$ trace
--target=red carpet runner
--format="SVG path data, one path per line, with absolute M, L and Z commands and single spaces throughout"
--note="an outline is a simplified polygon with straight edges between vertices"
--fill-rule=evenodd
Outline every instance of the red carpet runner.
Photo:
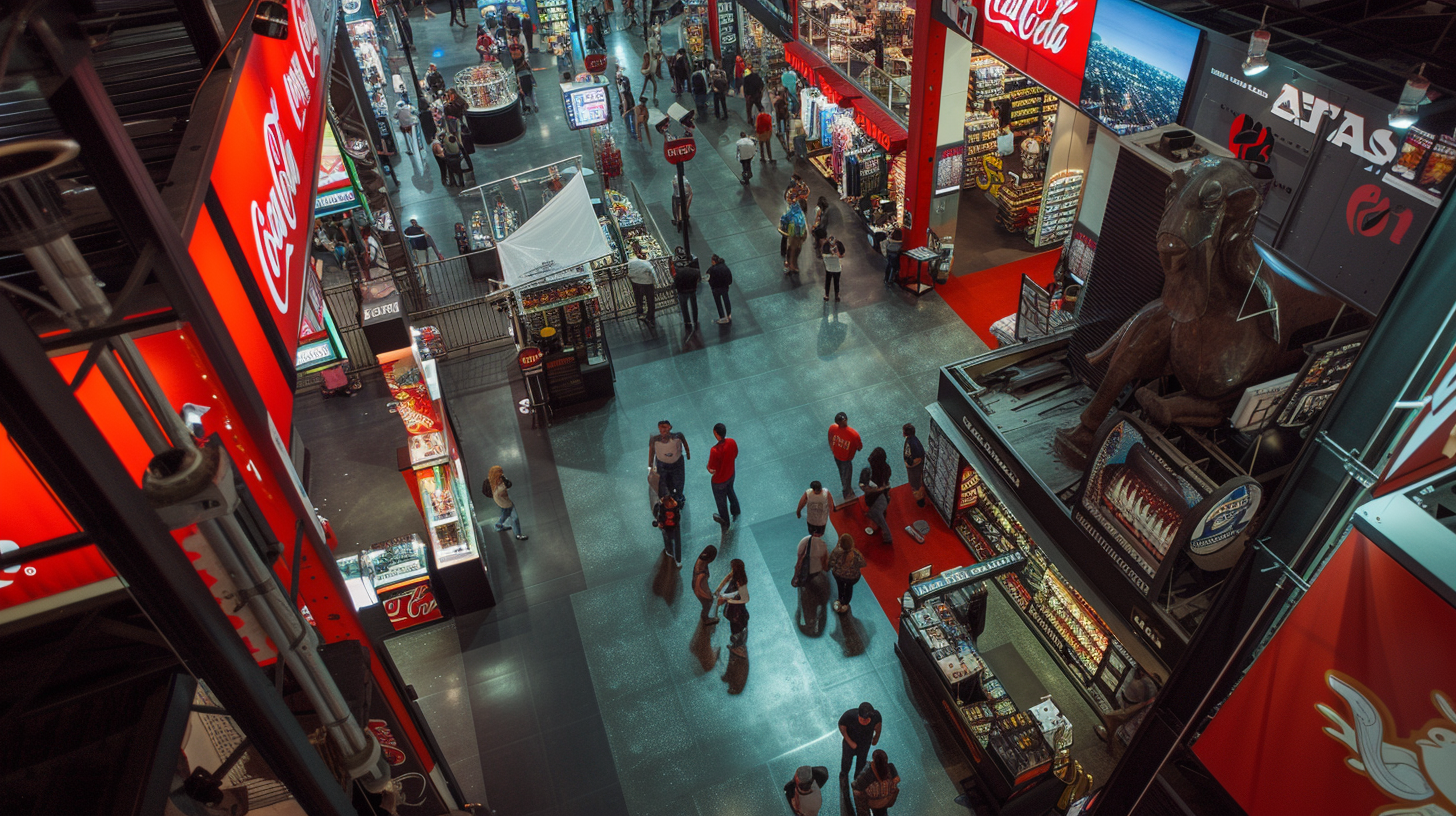
M 1044 287 L 1053 281 L 1053 272 L 1061 252 L 1059 248 L 987 270 L 951 277 L 947 283 L 938 285 L 936 289 L 946 302 L 980 338 L 992 348 L 997 348 L 997 343 L 990 332 L 990 326 L 996 321 L 1016 312 L 1019 301 L 1021 275 L 1025 274 Z
M 899 623 L 900 599 L 908 587 L 908 573 L 928 564 L 937 572 L 975 562 L 975 558 L 955 534 L 945 524 L 928 500 L 924 508 L 918 507 L 908 484 L 891 489 L 887 518 L 892 525 L 893 545 L 882 544 L 878 535 L 870 536 L 863 532 L 869 525 L 862 500 L 833 513 L 834 530 L 854 535 L 857 548 L 864 553 L 867 563 L 862 576 L 894 627 Z M 924 544 L 919 544 L 903 530 L 917 519 L 924 519 L 931 527 Z M 862 586 L 857 588 L 854 605 L 862 608 L 865 600 Z

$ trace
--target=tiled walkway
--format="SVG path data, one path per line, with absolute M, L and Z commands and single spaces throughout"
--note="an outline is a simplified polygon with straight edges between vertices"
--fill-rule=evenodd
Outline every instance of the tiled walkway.
M 739 185 L 730 146 L 744 126 L 740 101 L 725 124 L 706 119 L 688 175 L 695 189 L 693 249 L 726 257 L 735 274 L 733 324 L 685 335 L 674 313 L 660 315 L 656 331 L 629 321 L 610 327 L 618 396 L 603 408 L 535 430 L 515 406 L 524 393 L 509 353 L 447 363 L 441 370 L 472 480 L 479 482 L 493 463 L 505 466 L 530 539 L 522 543 L 487 527 L 484 540 L 499 607 L 391 640 L 389 649 L 416 691 L 452 768 L 471 798 L 485 791 L 501 816 L 632 814 L 636 816 L 750 816 L 785 812 L 781 787 L 798 764 L 838 766 L 838 714 L 866 699 L 885 713 L 884 747 L 904 778 L 898 814 L 966 814 L 952 799 L 968 767 L 893 655 L 894 629 L 868 597 L 842 618 L 789 587 L 793 550 L 804 528 L 792 513 L 809 480 L 835 481 L 824 433 L 836 411 L 846 411 L 868 447 L 885 446 L 896 464 L 901 423 L 926 419 L 922 407 L 935 399 L 937 367 L 984 351 L 983 343 L 934 295 L 918 299 L 882 286 L 882 260 L 844 208 L 831 227 L 847 245 L 842 303 L 822 301 L 822 278 L 807 254 L 798 280 L 782 275 L 775 226 L 793 164 L 756 165 L 753 186 Z M 352 400 L 299 399 L 299 430 L 315 453 L 311 491 L 349 550 L 423 528 L 395 468 L 394 447 L 404 439 L 377 382 Z M 662 558 L 660 535 L 649 525 L 645 441 L 661 417 L 672 421 L 691 443 L 684 550 L 689 558 L 709 542 L 721 547 L 715 582 L 734 556 L 747 563 L 752 614 L 747 659 L 729 658 L 726 625 L 701 630 L 686 577 Z M 476 177 L 486 180 L 588 150 L 585 136 L 566 130 L 554 82 L 544 81 L 527 135 L 511 145 L 476 153 Z M 727 535 L 718 532 L 705 468 L 713 423 L 722 421 L 741 447 L 736 485 L 744 513 Z M 623 161 L 664 225 L 671 171 L 659 152 L 627 141 Z M 417 174 L 399 195 L 401 216 L 455 220 L 431 173 Z M 447 69 L 465 61 L 428 56 L 433 48 L 474 59 L 458 28 L 448 35 L 444 16 L 413 25 L 419 52 Z M 614 33 L 608 38 L 613 58 L 635 67 L 636 37 Z M 829 186 L 804 164 L 813 195 L 837 200 Z M 489 499 L 478 497 L 483 522 L 494 519 Z M 711 298 L 700 295 L 704 318 L 711 319 Z

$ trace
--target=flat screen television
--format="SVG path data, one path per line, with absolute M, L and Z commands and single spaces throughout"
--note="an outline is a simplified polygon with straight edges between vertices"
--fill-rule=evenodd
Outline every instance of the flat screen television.
M 1081 92 L 1080 107 L 1114 132 L 1124 135 L 1176 123 L 1201 35 L 1200 29 L 1133 0 L 1099 0 L 1094 19 Z
M 612 108 L 608 96 L 608 86 L 604 84 L 582 84 L 563 87 L 563 101 L 569 129 L 577 130 L 609 124 L 612 120 Z

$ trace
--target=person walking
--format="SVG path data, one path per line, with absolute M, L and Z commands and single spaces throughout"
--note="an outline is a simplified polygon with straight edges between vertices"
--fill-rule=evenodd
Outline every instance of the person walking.
M 762 100 L 764 88 L 764 79 L 752 70 L 752 66 L 745 65 L 742 81 L 742 86 L 745 102 L 745 119 L 751 119 L 753 115 L 753 110 L 755 106 L 761 114 L 764 110 Z
M 907 423 L 902 428 L 902 434 L 905 440 L 903 450 L 903 457 L 907 472 L 907 478 L 918 507 L 925 507 L 925 493 L 923 475 L 925 452 L 923 445 L 916 436 L 916 429 L 913 424 Z
M 697 298 L 696 294 L 701 281 L 701 274 L 697 266 L 683 258 L 683 248 L 677 247 L 677 259 L 674 265 L 674 285 L 678 298 L 686 329 L 692 331 L 695 326 L 700 326 Z
M 536 24 L 528 14 L 522 19 L 521 28 L 526 41 L 527 48 L 530 53 L 537 53 L 537 49 L 534 44 L 534 40 L 536 31 Z
M 465 182 L 462 167 L 462 161 L 464 157 L 463 147 L 457 135 L 447 129 L 443 136 L 442 147 L 449 175 L 447 186 L 464 186 Z
M 645 141 L 651 146 L 652 141 L 647 122 L 648 114 L 647 99 L 646 95 L 639 97 L 639 102 L 634 111 L 634 115 L 639 141 Z M 655 92 L 655 79 L 654 81 L 654 94 Z
M 636 315 L 638 320 L 651 325 L 655 325 L 655 294 L 656 284 L 654 267 L 646 258 L 646 253 L 639 244 L 633 246 L 634 255 L 627 263 L 627 275 L 632 287 Z
M 731 271 L 722 258 L 714 253 L 711 264 L 707 272 L 709 287 L 718 316 L 717 323 L 726 325 L 732 322 L 732 310 L 729 294 L 729 290 L 733 279 Z
M 672 90 L 675 96 L 679 96 L 688 89 L 689 67 L 685 48 L 681 48 L 672 56 L 669 68 L 669 74 L 673 81 Z
M 749 598 L 744 562 L 740 559 L 731 559 L 730 564 L 730 572 L 720 583 L 717 592 L 719 605 L 724 606 L 723 615 L 728 618 L 730 626 L 730 652 L 740 657 L 747 657 L 746 648 L 747 627 L 750 616 L 747 609 Z
M 658 423 L 659 433 L 649 437 L 649 471 L 657 473 L 659 480 L 659 494 L 670 494 L 675 496 L 680 504 L 686 504 L 683 488 L 685 483 L 685 459 L 690 459 L 690 449 L 683 434 L 673 431 L 670 421 L 663 420 Z
M 748 136 L 746 132 L 740 130 L 740 138 L 735 144 L 736 155 L 742 167 L 742 173 L 740 179 L 742 184 L 747 185 L 752 177 L 752 162 L 756 149 L 754 139 Z
M 505 531 L 508 527 L 513 528 L 517 540 L 525 541 L 529 537 L 523 533 L 519 514 L 507 492 L 512 484 L 505 476 L 502 467 L 498 465 L 490 468 L 484 491 L 490 495 L 501 512 L 494 528 L 498 531 Z
M 828 769 L 824 766 L 809 766 L 805 765 L 798 768 L 794 776 L 784 787 L 785 795 L 794 816 L 818 816 L 823 805 L 822 789 L 828 778 Z
M 772 116 L 765 112 L 760 112 L 754 120 L 756 137 L 759 143 L 759 160 L 775 163 L 771 145 L 773 123 Z
M 442 96 L 446 88 L 446 83 L 436 64 L 430 62 L 426 74 L 426 85 L 432 96 Z
M 794 201 L 781 218 L 780 231 L 785 238 L 785 275 L 797 274 L 801 271 L 799 267 L 799 258 L 807 233 L 806 221 L 797 201 Z
M 680 568 L 681 564 L 680 507 L 677 499 L 671 492 L 661 496 L 654 509 L 654 525 L 661 530 L 664 542 L 664 554 Z
M 535 79 L 532 71 L 528 66 L 525 70 L 517 73 L 517 79 L 525 111 L 539 113 L 539 105 L 534 96 Z
M 790 116 L 789 105 L 787 93 L 784 89 L 780 89 L 774 93 L 772 104 L 774 112 L 776 131 L 786 154 L 789 152 L 788 135 Z
M 871 816 L 887 816 L 889 810 L 897 800 L 900 778 L 894 765 L 888 762 L 886 751 L 876 749 L 869 767 L 858 773 L 852 786 L 855 806 L 859 813 Z
M 845 412 L 838 412 L 834 419 L 834 424 L 830 426 L 828 433 L 828 443 L 835 460 L 841 480 L 842 494 L 845 499 L 852 498 L 853 460 L 855 455 L 863 446 L 860 436 L 848 423 Z
M 824 268 L 824 301 L 829 301 L 831 284 L 834 291 L 834 301 L 840 301 L 840 282 L 842 270 L 842 259 L 845 249 L 843 243 L 829 235 L 825 243 L 825 251 L 822 257 Z
M 890 487 L 891 472 L 884 449 L 879 446 L 872 450 L 867 459 L 867 466 L 862 469 L 860 476 L 860 488 L 863 492 L 868 518 L 875 526 L 882 542 L 887 545 L 892 544 L 892 537 L 886 517 Z M 865 530 L 871 534 L 876 531 Z
M 840 778 L 847 779 L 850 774 L 851 761 L 854 760 L 856 778 L 866 766 L 871 746 L 878 743 L 882 728 L 882 717 L 875 709 L 872 704 L 866 701 L 857 707 L 844 712 L 838 722 L 838 728 L 842 736 L 842 752 Z
M 713 516 L 713 520 L 719 523 L 725 532 L 730 527 L 730 518 L 737 518 L 740 514 L 740 505 L 734 489 L 736 459 L 738 452 L 736 441 L 726 436 L 726 427 L 722 422 L 714 424 L 713 433 L 717 443 L 711 448 L 707 469 L 711 477 L 711 484 L 717 511 Z
M 648 49 L 643 55 L 640 72 L 643 76 L 643 82 L 641 88 L 643 93 L 642 100 L 645 106 L 646 97 L 645 95 L 648 82 L 652 83 L 654 103 L 658 94 L 657 77 L 657 69 L 661 55 Z
M 886 260 L 884 283 L 887 287 L 893 285 L 899 274 L 901 248 L 903 244 L 903 230 L 897 227 L 891 233 L 882 244 Z
M 727 74 L 719 64 L 713 62 L 710 66 L 709 79 L 710 88 L 713 96 L 714 114 L 717 119 L 726 120 L 728 113 L 726 97 L 729 89 L 729 82 Z
M 708 72 L 701 66 L 690 74 L 689 86 L 694 99 L 695 109 L 699 115 L 705 114 L 707 106 L 707 97 L 709 90 Z
M 702 605 L 700 620 L 703 625 L 714 625 L 720 620 L 716 614 L 710 615 L 714 611 L 715 595 L 710 583 L 709 574 L 709 566 L 717 557 L 717 548 L 709 544 L 700 554 L 693 566 L 691 585 L 695 596 Z
M 447 176 L 447 166 L 445 150 L 441 141 L 441 134 L 437 134 L 436 138 L 432 141 L 430 147 L 432 154 L 439 169 L 442 185 L 448 185 L 450 182 Z
M 415 111 L 406 100 L 402 99 L 396 103 L 394 115 L 398 124 L 407 153 L 413 155 L 415 151 L 415 139 L 414 130 L 419 118 Z
M 863 554 L 855 546 L 854 538 L 848 534 L 841 534 L 836 547 L 828 556 L 828 568 L 835 580 L 837 587 L 837 598 L 832 607 L 838 613 L 845 613 L 849 611 L 854 587 L 861 578 L 861 573 L 867 562 Z
M 469 28 L 468 22 L 466 18 L 465 4 L 464 0 L 449 0 L 450 9 L 451 13 L 450 26 L 459 25 L 464 28 Z M 457 14 L 459 19 L 457 24 Z
M 419 224 L 417 219 L 411 218 L 410 225 L 403 230 L 403 234 L 407 240 L 412 258 L 416 263 L 429 262 L 429 253 L 433 250 L 437 259 L 442 261 L 443 257 L 430 234 Z
M 620 107 L 629 135 L 633 140 L 638 140 L 635 116 L 636 104 L 630 81 L 623 67 L 619 63 L 615 76 L 615 81 L 618 91 Z
M 822 257 L 824 252 L 824 243 L 828 236 L 827 230 L 829 214 L 829 204 L 825 196 L 820 196 L 817 201 L 811 234 L 814 240 L 814 248 L 816 257 Z
M 739 93 L 742 83 L 743 78 L 747 69 L 747 65 L 741 53 L 735 56 L 734 64 L 731 77 L 731 91 L 736 94 Z
M 832 499 L 819 480 L 811 481 L 809 488 L 801 497 L 796 510 L 796 518 L 803 517 L 804 510 L 808 512 L 807 523 L 808 533 L 812 535 L 823 536 L 826 530 L 832 506 Z
M 826 571 L 828 563 L 828 548 L 822 537 L 817 535 L 809 535 L 802 538 L 797 548 L 793 586 L 800 589 L 807 587 Z

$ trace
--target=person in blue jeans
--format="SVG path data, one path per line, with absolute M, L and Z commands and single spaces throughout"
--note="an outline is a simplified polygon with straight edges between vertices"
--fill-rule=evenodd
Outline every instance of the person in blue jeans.
M 668 558 L 672 559 L 677 567 L 681 567 L 681 549 L 680 512 L 679 505 L 676 498 L 669 492 L 655 505 L 654 512 L 655 519 L 653 524 L 661 529 L 664 539 L 664 553 Z
M 701 282 L 701 272 L 695 259 L 688 259 L 682 247 L 676 249 L 676 261 L 674 265 L 674 285 L 683 317 L 685 329 L 691 332 L 695 325 L 699 325 L 698 304 L 696 294 Z
M 686 503 L 683 491 L 685 480 L 685 459 L 690 459 L 690 449 L 683 434 L 673 431 L 670 421 L 663 420 L 658 423 L 659 433 L 649 438 L 649 469 L 657 472 L 659 476 L 659 494 L 672 494 L 680 505 Z
M 740 505 L 734 489 L 735 465 L 738 449 L 735 441 L 726 436 L 726 426 L 722 423 L 716 423 L 712 429 L 717 442 L 711 449 L 707 468 L 712 478 L 712 489 L 717 511 L 713 516 L 714 521 L 718 522 L 725 532 L 728 528 L 731 508 L 731 517 L 735 518 L 740 515 Z
M 527 540 L 528 536 L 523 534 L 519 514 L 508 494 L 511 483 L 505 478 L 502 466 L 493 466 L 488 473 L 487 490 L 501 511 L 501 515 L 495 525 L 496 531 L 503 531 L 509 527 L 513 529 L 517 540 Z

